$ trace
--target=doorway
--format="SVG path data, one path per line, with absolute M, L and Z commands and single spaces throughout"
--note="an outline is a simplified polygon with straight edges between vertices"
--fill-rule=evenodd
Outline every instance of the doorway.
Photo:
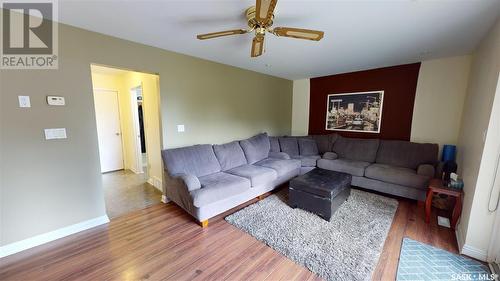
M 134 134 L 136 137 L 134 142 L 135 152 L 136 165 L 135 169 L 138 173 L 142 173 L 147 172 L 148 164 L 148 160 L 146 140 L 146 136 L 144 124 L 144 114 L 145 116 L 143 105 L 143 89 L 142 85 L 130 88 L 132 114 Z
M 107 213 L 110 218 L 116 217 L 134 210 L 140 209 L 160 202 L 162 197 L 161 127 L 159 92 L 159 76 L 155 74 L 145 73 L 105 66 L 91 65 L 91 69 L 96 117 L 96 122 L 102 178 Z

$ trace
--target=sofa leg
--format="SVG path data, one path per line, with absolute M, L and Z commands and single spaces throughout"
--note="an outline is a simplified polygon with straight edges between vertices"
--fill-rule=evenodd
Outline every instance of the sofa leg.
M 208 227 L 208 220 L 203 220 L 205 221 L 201 221 L 200 224 L 202 228 L 204 228 Z
M 265 198 L 265 196 L 264 195 L 260 195 L 257 197 L 259 201 L 260 200 L 261 200 Z

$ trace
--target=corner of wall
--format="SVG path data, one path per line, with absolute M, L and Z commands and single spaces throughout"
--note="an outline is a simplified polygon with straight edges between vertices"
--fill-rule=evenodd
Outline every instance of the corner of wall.
M 310 78 L 295 80 L 293 82 L 292 110 L 292 116 L 291 135 L 307 135 L 309 126 L 309 114 L 310 92 Z

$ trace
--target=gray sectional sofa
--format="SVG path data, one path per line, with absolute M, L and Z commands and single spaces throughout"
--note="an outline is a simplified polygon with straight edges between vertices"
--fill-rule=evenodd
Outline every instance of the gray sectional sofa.
M 317 167 L 325 169 L 348 173 L 352 175 L 352 185 L 381 192 L 417 200 L 425 200 L 429 180 L 435 176 L 438 162 L 438 144 L 416 143 L 404 141 L 389 140 L 345 138 L 340 136 L 334 136 L 331 151 L 324 154 L 322 158 L 317 161 Z
M 245 140 L 219 145 L 200 145 L 164 150 L 162 154 L 165 170 L 165 185 L 168 198 L 173 201 L 201 222 L 272 190 L 276 187 L 288 181 L 300 173 L 301 164 L 299 160 L 291 159 L 286 153 L 270 151 L 270 142 L 268 136 L 264 133 Z
M 317 167 L 325 169 L 348 173 L 352 175 L 352 185 L 381 192 L 418 200 L 424 200 L 429 180 L 436 175 L 438 144 L 424 144 L 401 141 L 345 138 L 335 134 L 298 137 L 270 137 L 264 133 L 248 139 L 219 145 L 199 145 L 163 150 L 162 154 L 165 170 L 165 185 L 167 197 L 173 201 L 201 222 L 239 205 L 251 199 L 270 191 L 298 175 L 303 174 Z

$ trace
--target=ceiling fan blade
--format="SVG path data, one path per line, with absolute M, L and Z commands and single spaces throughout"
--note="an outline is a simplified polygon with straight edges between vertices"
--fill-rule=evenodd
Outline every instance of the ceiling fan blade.
M 219 37 L 232 35 L 243 34 L 247 33 L 248 31 L 244 29 L 234 29 L 236 30 L 231 30 L 216 32 L 204 34 L 197 35 L 197 39 L 202 40 L 214 38 Z
M 301 39 L 305 39 L 309 40 L 318 41 L 322 39 L 325 32 L 321 31 L 304 29 L 297 28 L 281 27 L 277 27 L 273 29 L 273 34 L 277 35 L 278 36 L 289 37 Z
M 264 51 L 264 36 L 256 36 L 253 38 L 251 52 L 251 57 L 256 57 L 262 55 Z
M 255 17 L 256 21 L 263 25 L 265 25 L 269 23 L 272 19 L 275 7 L 277 3 L 277 0 L 256 0 L 256 8 Z

